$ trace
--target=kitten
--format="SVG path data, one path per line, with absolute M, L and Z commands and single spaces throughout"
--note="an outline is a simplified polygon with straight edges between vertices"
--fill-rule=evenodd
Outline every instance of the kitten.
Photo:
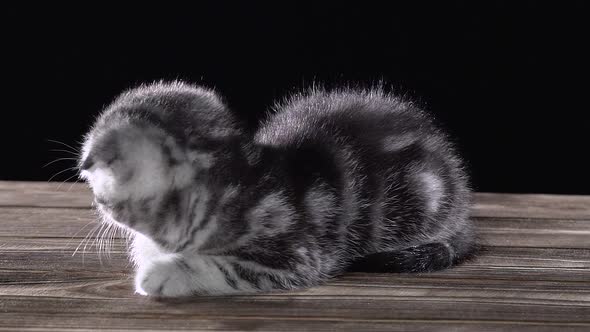
M 377 90 L 359 91 L 348 89 L 329 92 L 317 90 L 295 96 L 279 105 L 254 135 L 247 134 L 216 93 L 207 89 L 178 82 L 147 85 L 122 93 L 100 116 L 86 137 L 79 163 L 81 174 L 93 190 L 96 207 L 105 221 L 126 229 L 132 237 L 130 253 L 136 267 L 135 292 L 145 295 L 172 297 L 199 294 L 228 294 L 293 289 L 314 286 L 347 270 L 385 272 L 421 272 L 442 269 L 463 261 L 474 249 L 473 229 L 468 217 L 470 194 L 460 160 L 442 132 L 433 125 L 430 117 L 411 104 Z

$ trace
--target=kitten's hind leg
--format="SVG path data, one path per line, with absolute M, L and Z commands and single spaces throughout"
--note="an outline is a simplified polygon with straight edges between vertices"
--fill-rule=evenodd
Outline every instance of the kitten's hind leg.
M 348 271 L 353 272 L 366 272 L 383 273 L 394 272 L 398 273 L 409 272 L 429 272 L 444 269 L 452 265 L 451 256 L 446 246 L 441 243 L 430 243 L 409 247 L 398 251 L 380 252 L 368 255 L 357 260 L 349 267 Z
M 380 273 L 431 272 L 441 270 L 462 262 L 471 257 L 477 249 L 472 238 L 455 236 L 460 240 L 427 243 L 409 247 L 400 250 L 374 253 L 361 258 L 353 262 L 347 271 L 354 272 L 371 272 Z

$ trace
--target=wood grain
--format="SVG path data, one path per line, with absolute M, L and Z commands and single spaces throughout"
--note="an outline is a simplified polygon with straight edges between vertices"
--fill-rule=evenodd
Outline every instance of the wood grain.
M 449 270 L 427 274 L 346 274 L 322 286 L 296 292 L 227 297 L 203 297 L 186 300 L 153 300 L 133 294 L 133 273 L 126 256 L 124 239 L 114 238 L 111 244 L 101 246 L 91 237 L 86 248 L 72 255 L 79 243 L 96 224 L 89 204 L 91 197 L 84 185 L 73 185 L 71 191 L 55 190 L 55 183 L 0 183 L 0 331 L 18 330 L 27 331 L 147 330 L 288 331 L 493 331 L 504 330 L 527 331 L 590 331 L 590 206 L 588 197 L 535 195 L 477 194 L 472 216 L 484 246 L 479 255 L 465 264 Z
M 89 208 L 92 201 L 92 194 L 86 185 L 82 183 L 68 183 L 44 182 L 22 182 L 0 181 L 0 206 L 40 207 L 58 207 L 81 208 Z
M 565 248 L 590 248 L 590 220 L 544 218 L 540 219 L 528 218 L 473 217 L 474 222 L 477 227 L 481 243 L 488 246 L 513 246 Z M 0 207 L 0 237 L 49 238 L 57 237 L 74 238 L 82 238 L 98 224 L 97 217 L 93 211 L 89 209 L 56 208 Z
M 525 194 L 524 194 L 476 193 L 474 196 L 475 200 L 472 212 L 472 216 L 479 217 L 507 217 L 526 218 L 579 219 L 590 220 L 590 196 L 568 195 Z
M 480 243 L 487 246 L 511 246 L 534 247 L 573 248 L 590 248 L 590 220 L 560 219 L 547 218 L 539 219 L 522 218 L 478 217 L 472 217 L 477 229 L 477 233 L 480 239 Z
M 36 237 L 40 238 L 55 237 L 85 237 L 84 229 L 90 231 L 92 227 L 98 224 L 98 217 L 91 209 L 55 208 L 4 207 L 0 207 L 0 237 Z
M 568 195 L 523 194 L 475 193 L 472 215 L 476 217 L 499 217 L 528 218 L 579 219 L 590 220 L 590 196 Z M 92 194 L 84 183 L 68 183 L 20 182 L 0 181 L 0 206 L 47 207 L 91 208 Z

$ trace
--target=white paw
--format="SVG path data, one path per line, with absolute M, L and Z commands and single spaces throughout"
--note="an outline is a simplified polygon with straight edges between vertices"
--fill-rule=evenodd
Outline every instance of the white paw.
M 156 262 L 144 270 L 137 271 L 136 280 L 136 293 L 146 296 L 171 297 L 179 297 L 192 295 L 191 282 L 191 277 L 184 271 L 173 261 L 168 261 L 164 262 Z

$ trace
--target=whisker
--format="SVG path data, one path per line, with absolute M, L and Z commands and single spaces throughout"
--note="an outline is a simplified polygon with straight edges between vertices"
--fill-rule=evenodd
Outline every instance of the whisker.
M 73 256 L 76 254 L 82 245 L 86 246 L 87 240 L 91 234 L 93 234 L 96 229 L 97 229 L 99 225 L 95 225 L 82 240 L 77 247 L 72 255 Z M 82 251 L 82 261 L 84 265 L 84 251 Z
M 71 149 L 76 152 L 78 152 L 81 150 L 74 147 L 72 147 L 72 146 L 60 141 L 50 139 L 46 139 L 50 142 L 53 142 L 59 144 L 61 144 Z
M 118 230 L 119 227 L 115 225 L 112 230 L 110 234 L 109 241 L 109 247 L 111 252 L 110 255 L 114 249 L 114 247 L 116 244 L 116 242 Z
M 116 229 L 119 228 L 115 225 L 112 226 L 107 237 L 107 256 L 110 260 L 111 257 L 111 253 L 113 249 L 113 246 L 114 234 L 116 234 Z
M 76 167 L 71 167 L 63 170 L 55 174 L 48 179 L 48 182 L 50 182 L 54 177 L 67 171 L 70 171 L 75 169 L 78 167 L 74 166 Z
M 65 157 L 63 158 L 59 158 L 52 161 L 42 166 L 42 168 L 44 168 L 56 162 L 62 161 L 65 160 L 75 160 L 75 161 L 79 159 L 75 158 Z
M 125 242 L 125 246 L 128 247 L 129 247 L 129 242 L 131 237 L 131 233 L 126 229 L 122 228 L 119 228 L 119 232 L 120 236 Z
M 79 175 L 77 171 L 76 174 L 73 175 L 69 177 L 65 180 L 59 184 L 56 190 L 59 190 L 61 186 L 69 180 Z
M 66 244 L 66 248 L 69 244 L 74 238 L 77 235 L 83 230 L 85 229 L 92 224 L 96 222 L 96 220 L 92 220 L 86 224 L 81 228 L 74 234 L 72 236 L 68 242 Z
M 94 234 L 93 237 L 93 241 L 92 239 L 91 243 L 89 238 L 88 242 L 90 242 L 89 248 L 90 249 L 94 246 L 95 246 L 102 230 L 104 229 L 105 225 L 104 223 L 101 223 L 100 227 L 98 229 Z M 97 251 L 97 255 L 100 262 L 100 254 L 99 256 Z M 102 266 L 102 261 L 101 264 Z M 85 249 L 84 250 L 85 252 Z
M 100 264 L 102 265 L 102 263 L 99 248 L 100 241 L 101 237 L 101 233 L 103 232 L 106 227 L 106 224 L 103 223 L 97 234 L 98 235 L 95 235 L 94 239 L 91 244 L 90 249 L 93 245 L 95 247 L 96 253 L 99 259 Z
M 109 229 L 106 235 L 105 242 L 105 250 L 106 256 L 109 260 L 111 258 L 112 248 L 113 243 L 112 242 L 112 237 L 117 227 L 115 224 L 111 224 L 111 228 L 110 226 Z
M 95 225 L 93 229 L 89 231 L 87 235 L 81 240 L 79 244 L 76 248 L 72 255 L 72 256 L 76 256 L 75 255 L 81 246 L 85 241 L 87 239 L 91 236 L 100 225 L 98 224 L 96 225 Z M 92 223 L 97 221 L 93 221 L 89 223 L 83 227 L 85 227 Z
M 78 183 L 80 183 L 80 182 L 76 180 L 77 181 L 72 182 L 67 191 L 68 192 L 70 192 L 74 185 Z M 77 173 L 76 175 L 78 175 Z
M 74 152 L 69 150 L 61 149 L 49 149 L 49 151 L 56 152 L 64 152 L 69 153 L 76 156 L 79 156 L 79 153 L 78 152 Z
M 86 247 L 89 243 L 90 245 L 89 250 L 92 246 L 92 243 L 90 242 L 93 237 L 96 241 L 96 236 L 97 232 L 99 232 L 102 227 L 102 224 L 100 224 L 99 227 L 96 227 L 93 232 L 91 236 L 86 240 L 86 243 L 83 250 L 83 256 L 82 254 L 83 259 L 83 263 L 84 263 L 86 252 Z
M 89 249 L 92 248 L 92 247 L 96 241 L 97 237 L 96 233 L 100 233 L 104 226 L 104 223 L 101 222 L 98 227 L 94 230 L 91 237 L 89 237 L 83 249 L 83 256 L 86 252 L 86 248 L 89 243 L 90 245 Z M 94 239 L 91 243 L 90 241 L 92 237 Z
M 106 242 L 107 236 L 111 227 L 112 227 L 112 224 L 108 224 L 100 238 L 99 244 L 100 243 L 98 252 L 99 252 L 100 255 L 108 256 L 107 254 L 107 250 L 106 246 L 107 244 Z
M 106 224 L 105 222 L 104 226 L 98 235 L 96 244 L 96 248 L 99 260 L 99 262 L 101 266 L 103 265 L 102 258 L 102 253 L 104 242 L 104 236 L 106 232 L 111 225 L 112 224 Z

